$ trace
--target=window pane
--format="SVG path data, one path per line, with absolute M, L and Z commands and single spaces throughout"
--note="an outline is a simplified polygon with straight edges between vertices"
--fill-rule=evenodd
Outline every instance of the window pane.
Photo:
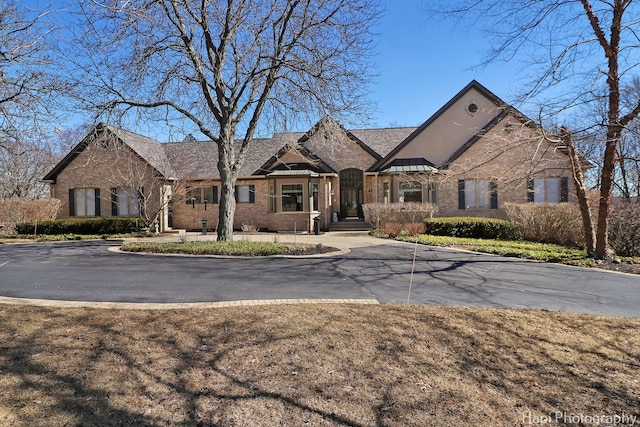
M 138 193 L 135 189 L 131 188 L 117 188 L 118 216 L 136 216 L 138 213 Z
M 401 181 L 399 187 L 399 200 L 406 203 L 411 202 L 422 202 L 422 184 L 417 181 Z
M 76 216 L 86 216 L 86 189 L 75 189 L 75 207 L 76 213 L 75 211 Z
M 95 191 L 97 190 L 90 188 L 92 189 L 75 189 L 74 193 L 75 195 L 75 212 L 76 216 L 95 216 Z
M 250 197 L 249 186 L 238 186 L 238 203 L 249 203 L 250 201 Z
M 89 216 L 95 216 L 95 190 L 93 189 L 87 189 L 86 192 L 86 215 Z
M 130 194 L 129 205 L 129 215 L 132 216 L 137 216 L 139 212 L 140 203 L 144 202 L 139 197 L 139 194 L 137 190 L 132 190 Z
M 129 195 L 127 190 L 123 188 L 118 188 L 118 216 L 127 216 L 129 213 Z
M 465 193 L 465 197 L 466 209 L 474 209 L 477 207 L 476 202 L 476 190 L 475 181 L 471 180 L 466 180 L 464 189 Z
M 558 203 L 560 202 L 559 179 L 555 178 L 546 180 L 547 194 L 546 201 L 550 203 Z
M 543 179 L 534 179 L 534 202 L 537 203 L 544 203 L 545 201 L 545 180 Z
M 213 203 L 213 187 L 209 186 L 208 186 L 201 189 L 202 193 L 202 202 L 210 204 Z
M 319 185 L 313 182 L 312 187 L 312 202 L 313 206 L 312 207 L 313 211 L 318 211 L 319 209 Z
M 437 204 L 437 188 L 435 183 L 431 183 L 429 186 L 428 199 L 429 202 L 435 205 Z
M 302 184 L 283 184 L 281 188 L 282 188 L 282 212 L 303 211 L 303 188 Z
M 481 209 L 490 209 L 489 181 L 482 181 L 476 181 L 477 185 L 477 191 L 476 189 L 478 201 L 477 207 Z
M 386 203 L 390 203 L 390 183 L 388 182 L 384 182 L 383 185 L 383 203 L 388 204 Z
M 276 202 L 275 186 L 272 182 L 269 185 L 269 212 L 276 212 L 276 205 L 275 200 Z

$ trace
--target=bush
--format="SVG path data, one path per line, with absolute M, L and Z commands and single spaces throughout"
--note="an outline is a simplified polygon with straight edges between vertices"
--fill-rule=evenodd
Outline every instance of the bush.
M 634 203 L 628 200 L 612 199 L 609 223 L 609 244 L 616 254 L 622 256 L 640 256 L 640 204 Z
M 72 218 L 66 219 L 37 222 L 37 224 L 33 222 L 22 223 L 16 225 L 16 231 L 20 234 L 43 234 L 47 235 L 64 234 L 79 234 L 102 235 L 131 233 L 139 230 L 142 225 L 142 221 L 138 218 Z
M 511 203 L 506 203 L 504 207 L 509 220 L 520 225 L 524 233 L 524 238 L 527 240 L 572 246 L 584 247 L 585 243 L 583 226 L 579 208 L 576 204 L 568 203 L 523 203 L 519 204 Z
M 10 199 L 0 200 L 0 226 L 3 226 L 3 232 L 11 234 L 16 232 L 16 224 L 26 222 L 54 220 L 58 214 L 61 206 L 61 201 L 57 199 L 50 199 L 28 200 L 14 198 Z
M 469 238 L 497 239 L 508 240 L 520 240 L 522 237 L 522 231 L 519 225 L 509 221 L 491 218 L 469 217 L 447 217 L 430 219 L 425 221 L 426 230 L 426 234 L 442 236 Z
M 381 232 L 386 235 L 390 238 L 394 238 L 398 236 L 401 233 L 403 229 L 403 225 L 398 223 L 386 222 L 388 223 L 383 223 L 380 229 Z
M 426 227 L 425 229 L 425 224 L 421 222 L 417 222 L 419 223 L 408 223 L 404 225 L 404 227 L 403 231 L 406 235 L 411 236 L 415 236 L 419 235 L 424 234 Z
M 425 219 L 433 217 L 437 211 L 437 207 L 430 203 L 415 203 L 374 203 L 364 204 L 362 207 L 365 219 L 368 223 L 377 228 L 382 224 L 387 223 L 397 223 L 401 224 L 418 223 L 422 223 Z

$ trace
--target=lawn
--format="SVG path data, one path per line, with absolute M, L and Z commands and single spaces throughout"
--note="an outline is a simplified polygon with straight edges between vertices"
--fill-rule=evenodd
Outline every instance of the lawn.
M 209 255 L 234 256 L 262 256 L 285 255 L 289 256 L 310 255 L 317 255 L 337 251 L 336 248 L 328 247 L 321 244 L 315 245 L 253 241 L 202 241 L 200 242 L 170 243 L 168 242 L 133 242 L 125 243 L 121 246 L 121 250 L 128 252 L 142 252 L 168 254 Z
M 589 256 L 585 250 L 552 244 L 527 241 L 510 241 L 489 239 L 467 238 L 427 235 L 417 236 L 399 236 L 397 240 L 409 242 L 416 242 L 427 245 L 459 248 L 479 252 L 512 257 L 586 267 L 595 267 L 634 274 L 640 274 L 640 257 L 621 257 L 619 262 L 596 260 Z
M 279 305 L 201 310 L 144 311 L 140 310 L 69 309 L 0 305 L 0 425 L 7 426 L 468 426 L 520 426 L 560 414 L 571 417 L 640 416 L 640 320 L 553 312 L 420 306 L 322 305 Z

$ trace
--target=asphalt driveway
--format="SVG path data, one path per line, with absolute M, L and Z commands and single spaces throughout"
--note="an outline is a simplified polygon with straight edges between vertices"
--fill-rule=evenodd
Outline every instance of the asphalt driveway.
M 378 246 L 358 247 L 343 255 L 317 258 L 240 258 L 185 257 L 108 252 L 109 246 L 118 246 L 119 242 L 97 241 L 55 243 L 0 245 L 0 296 L 75 301 L 173 303 L 268 299 L 318 298 L 341 299 L 374 299 L 382 303 L 401 303 L 426 304 L 528 308 L 640 317 L 640 277 L 598 270 L 534 262 L 418 245 L 415 269 L 411 276 L 414 244 L 396 242 Z

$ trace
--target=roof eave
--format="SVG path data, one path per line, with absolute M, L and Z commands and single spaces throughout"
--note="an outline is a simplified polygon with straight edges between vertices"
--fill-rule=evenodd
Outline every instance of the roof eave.
M 55 184 L 58 175 L 85 149 L 88 144 L 90 139 L 95 138 L 98 133 L 105 131 L 105 126 L 101 123 L 93 127 L 93 131 L 88 134 L 59 162 L 43 177 L 42 181 L 50 182 Z

